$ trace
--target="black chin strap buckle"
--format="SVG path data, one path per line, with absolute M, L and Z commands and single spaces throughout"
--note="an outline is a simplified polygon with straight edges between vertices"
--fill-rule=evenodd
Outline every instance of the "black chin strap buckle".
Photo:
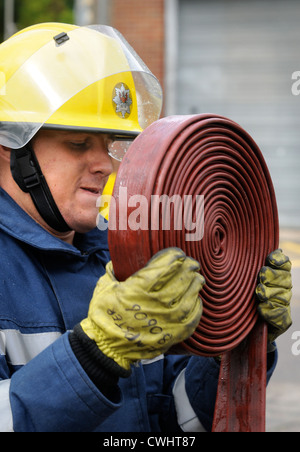
M 71 230 L 62 216 L 57 206 L 40 167 L 34 152 L 30 145 L 28 145 L 22 148 L 11 151 L 11 170 L 14 179 L 23 192 L 29 193 L 37 210 L 41 216 L 50 227 L 56 231 L 61 232 L 67 232 Z
M 24 155 L 18 159 L 19 161 L 25 187 L 26 191 L 28 192 L 33 188 L 41 184 L 41 180 L 37 170 L 33 162 L 29 153 Z

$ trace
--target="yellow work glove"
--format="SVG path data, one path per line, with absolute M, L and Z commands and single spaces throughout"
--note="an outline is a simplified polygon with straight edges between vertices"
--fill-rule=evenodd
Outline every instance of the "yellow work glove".
M 206 282 L 199 272 L 199 263 L 193 259 L 186 256 L 183 251 L 177 248 L 169 248 L 158 253 L 151 259 L 147 265 L 123 282 L 119 282 L 114 275 L 112 263 L 107 263 L 106 274 L 99 280 L 89 307 L 88 317 L 81 322 L 81 326 L 86 335 L 96 343 L 101 352 L 113 360 L 124 369 L 129 370 L 131 364 L 142 359 L 151 359 L 165 352 L 172 346 L 183 341 L 192 335 L 199 323 L 202 313 L 202 303 L 198 293 Z
M 268 336 L 269 342 L 273 342 L 276 338 L 285 332 L 292 324 L 290 304 L 292 293 L 292 283 L 291 270 L 292 266 L 288 257 L 283 254 L 282 250 L 276 250 L 267 257 L 266 266 L 262 268 L 258 278 L 260 282 L 256 289 L 256 293 L 260 302 L 258 306 L 258 310 L 263 319 L 268 323 Z

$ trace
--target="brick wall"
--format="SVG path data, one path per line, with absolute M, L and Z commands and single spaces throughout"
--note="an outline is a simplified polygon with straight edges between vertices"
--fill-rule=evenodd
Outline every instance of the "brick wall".
M 163 86 L 164 74 L 164 0 L 113 0 L 111 7 L 111 25 L 120 31 L 147 65 Z

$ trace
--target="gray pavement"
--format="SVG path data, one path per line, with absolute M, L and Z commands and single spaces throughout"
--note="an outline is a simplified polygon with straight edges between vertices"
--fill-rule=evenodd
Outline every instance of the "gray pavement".
M 300 432 L 300 354 L 296 355 L 293 351 L 292 346 L 297 342 L 292 336 L 297 335 L 300 340 L 300 231 L 290 230 L 281 230 L 281 241 L 280 245 L 286 254 L 291 258 L 293 266 L 293 287 L 292 310 L 293 324 L 289 330 L 277 340 L 277 344 L 279 352 L 279 360 L 277 368 L 267 389 L 267 417 L 266 422 L 267 432 Z M 300 345 L 296 347 L 300 353 Z

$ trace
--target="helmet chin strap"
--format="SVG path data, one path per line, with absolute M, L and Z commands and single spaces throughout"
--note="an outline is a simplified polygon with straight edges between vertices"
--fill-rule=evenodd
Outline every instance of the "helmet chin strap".
M 27 144 L 25 147 L 11 151 L 11 160 L 10 164 L 13 177 L 16 182 L 23 192 L 29 193 L 39 214 L 51 228 L 58 232 L 67 232 L 71 230 L 62 216 L 54 200 L 50 190 L 39 164 L 31 144 Z

